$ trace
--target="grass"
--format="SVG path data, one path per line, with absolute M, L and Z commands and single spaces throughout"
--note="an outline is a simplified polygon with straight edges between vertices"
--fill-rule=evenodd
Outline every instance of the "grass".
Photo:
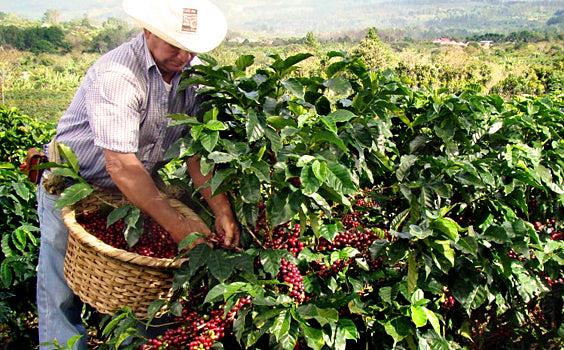
M 5 105 L 8 107 L 16 107 L 21 114 L 27 115 L 39 121 L 48 122 L 57 121 L 67 108 L 71 101 L 75 91 L 38 90 L 9 90 L 5 92 Z

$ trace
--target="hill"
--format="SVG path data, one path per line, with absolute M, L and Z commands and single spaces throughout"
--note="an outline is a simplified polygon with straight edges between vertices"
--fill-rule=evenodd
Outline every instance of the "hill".
M 333 33 L 375 27 L 381 29 L 407 29 L 418 28 L 427 32 L 458 31 L 463 34 L 490 32 L 506 32 L 520 30 L 536 30 L 547 27 L 547 23 L 564 9 L 564 0 L 525 0 L 517 1 L 495 0 L 476 0 L 468 1 L 446 0 L 350 0 L 345 2 L 338 0 L 271 0 L 216 0 L 215 3 L 226 13 L 231 31 L 248 32 L 271 36 L 302 36 L 308 32 L 321 33 Z M 109 17 L 125 18 L 119 0 L 89 0 L 85 1 L 65 0 L 28 0 L 12 1 L 2 0 L 0 11 L 7 13 L 13 13 L 28 19 L 40 19 L 48 8 L 58 11 L 62 21 L 84 17 L 94 20 L 102 21 Z

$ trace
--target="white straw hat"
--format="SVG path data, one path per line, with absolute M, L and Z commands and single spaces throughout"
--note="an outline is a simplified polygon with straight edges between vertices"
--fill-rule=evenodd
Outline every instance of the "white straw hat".
M 212 50 L 222 42 L 227 32 L 227 25 L 225 17 L 219 8 L 207 0 L 123 0 L 123 10 L 143 27 L 171 45 L 196 53 L 202 53 Z

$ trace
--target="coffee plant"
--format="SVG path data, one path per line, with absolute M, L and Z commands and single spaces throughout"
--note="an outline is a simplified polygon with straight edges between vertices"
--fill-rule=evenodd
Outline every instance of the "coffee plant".
M 15 108 L 10 108 L 0 105 L 0 160 L 3 162 L 10 162 L 18 166 L 24 161 L 28 148 L 35 147 L 41 148 L 41 146 L 49 142 L 55 132 L 54 124 L 37 121 L 30 117 L 22 114 Z
M 271 63 L 253 72 L 246 71 L 255 62 L 252 55 L 242 55 L 233 65 L 221 66 L 210 56 L 199 56 L 207 64 L 195 66 L 183 77 L 182 86 L 199 85 L 207 109 L 202 118 L 174 114 L 175 124 L 189 124 L 192 132 L 169 150 L 168 156 L 176 161 L 199 153 L 203 170 L 214 174 L 208 184 L 213 193 L 228 193 L 243 229 L 241 251 L 227 251 L 200 244 L 188 252 L 188 259 L 174 274 L 174 288 L 180 295 L 168 308 L 178 319 L 178 328 L 145 343 L 144 348 L 175 349 L 245 348 L 250 349 L 389 349 L 393 348 L 482 349 L 494 346 L 505 349 L 556 348 L 562 345 L 562 264 L 564 260 L 561 217 L 564 191 L 563 98 L 559 95 L 505 99 L 495 95 L 485 95 L 470 89 L 455 95 L 444 90 L 416 89 L 404 85 L 391 71 L 369 70 L 358 56 L 330 51 L 326 72 L 321 76 L 302 77 L 295 73 L 310 54 L 299 54 L 285 58 L 270 54 Z M 185 170 L 177 161 L 176 175 L 185 182 Z M 111 343 L 120 333 L 107 331 Z M 164 301 L 155 301 L 154 310 L 159 310 Z
M 562 305 L 564 246 L 562 222 L 564 149 L 562 121 L 564 100 L 560 95 L 514 97 L 508 100 L 469 89 L 454 95 L 444 90 L 410 88 L 394 75 L 394 71 L 369 70 L 359 56 L 330 51 L 325 71 L 318 76 L 302 77 L 298 67 L 312 56 L 304 53 L 284 58 L 272 53 L 270 63 L 250 72 L 255 57 L 243 54 L 233 65 L 220 66 L 210 55 L 199 55 L 206 64 L 195 66 L 183 77 L 182 86 L 199 85 L 205 110 L 201 117 L 171 114 L 176 124 L 190 125 L 190 134 L 168 150 L 167 182 L 189 183 L 183 159 L 199 153 L 203 170 L 214 175 L 206 185 L 215 193 L 227 193 L 243 229 L 240 249 L 229 251 L 204 244 L 178 255 L 189 258 L 175 271 L 173 287 L 177 297 L 167 306 L 173 323 L 158 336 L 146 338 L 137 333 L 135 316 L 125 308 L 105 323 L 103 348 L 174 349 L 246 348 L 251 349 L 386 349 L 390 348 L 481 349 L 494 345 L 505 349 L 558 348 L 563 344 Z M 33 187 L 12 163 L 2 166 L 4 209 L 9 227 L 3 233 L 2 281 L 9 292 L 33 279 L 33 263 L 37 249 L 36 226 L 33 222 Z M 58 206 L 72 205 L 93 191 L 79 176 L 79 165 L 71 150 L 59 144 L 67 164 L 47 164 L 56 175 L 71 178 L 75 183 L 66 189 Z M 111 217 L 117 233 L 131 220 L 133 234 L 123 237 L 130 247 L 142 240 L 139 230 L 142 215 L 131 208 L 118 208 Z M 3 325 L 10 319 L 22 321 L 10 300 L 2 298 Z M 84 225 L 108 225 L 108 220 L 84 218 Z M 166 302 L 158 299 L 149 310 L 154 317 Z
M 37 333 L 34 326 L 36 310 L 35 299 L 36 269 L 39 246 L 39 232 L 36 209 L 35 185 L 27 180 L 25 173 L 19 169 L 25 157 L 27 148 L 41 146 L 43 141 L 54 131 L 46 124 L 38 122 L 16 110 L 0 106 L 0 200 L 3 220 L 0 221 L 1 243 L 0 268 L 0 332 L 7 341 L 4 345 L 6 349 L 19 349 L 23 347 L 32 347 L 36 343 Z

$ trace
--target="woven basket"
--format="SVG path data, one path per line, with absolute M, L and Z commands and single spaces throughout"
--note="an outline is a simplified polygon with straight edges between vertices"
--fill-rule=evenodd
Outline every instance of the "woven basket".
M 64 273 L 67 283 L 73 292 L 84 302 L 89 304 L 99 312 L 112 315 L 118 310 L 125 307 L 130 307 L 138 319 L 144 319 L 148 317 L 147 309 L 152 302 L 158 299 L 169 299 L 172 295 L 172 282 L 174 269 L 180 266 L 184 260 L 178 260 L 147 257 L 110 246 L 86 231 L 76 220 L 77 214 L 100 210 L 100 198 L 115 205 L 120 205 L 128 203 L 121 194 L 113 192 L 104 193 L 97 190 L 96 196 L 90 196 L 73 207 L 65 207 L 62 211 L 63 220 L 69 231 L 69 237 L 64 267 Z M 199 216 L 181 202 L 172 198 L 167 198 L 168 203 L 184 216 L 197 220 L 201 220 Z

